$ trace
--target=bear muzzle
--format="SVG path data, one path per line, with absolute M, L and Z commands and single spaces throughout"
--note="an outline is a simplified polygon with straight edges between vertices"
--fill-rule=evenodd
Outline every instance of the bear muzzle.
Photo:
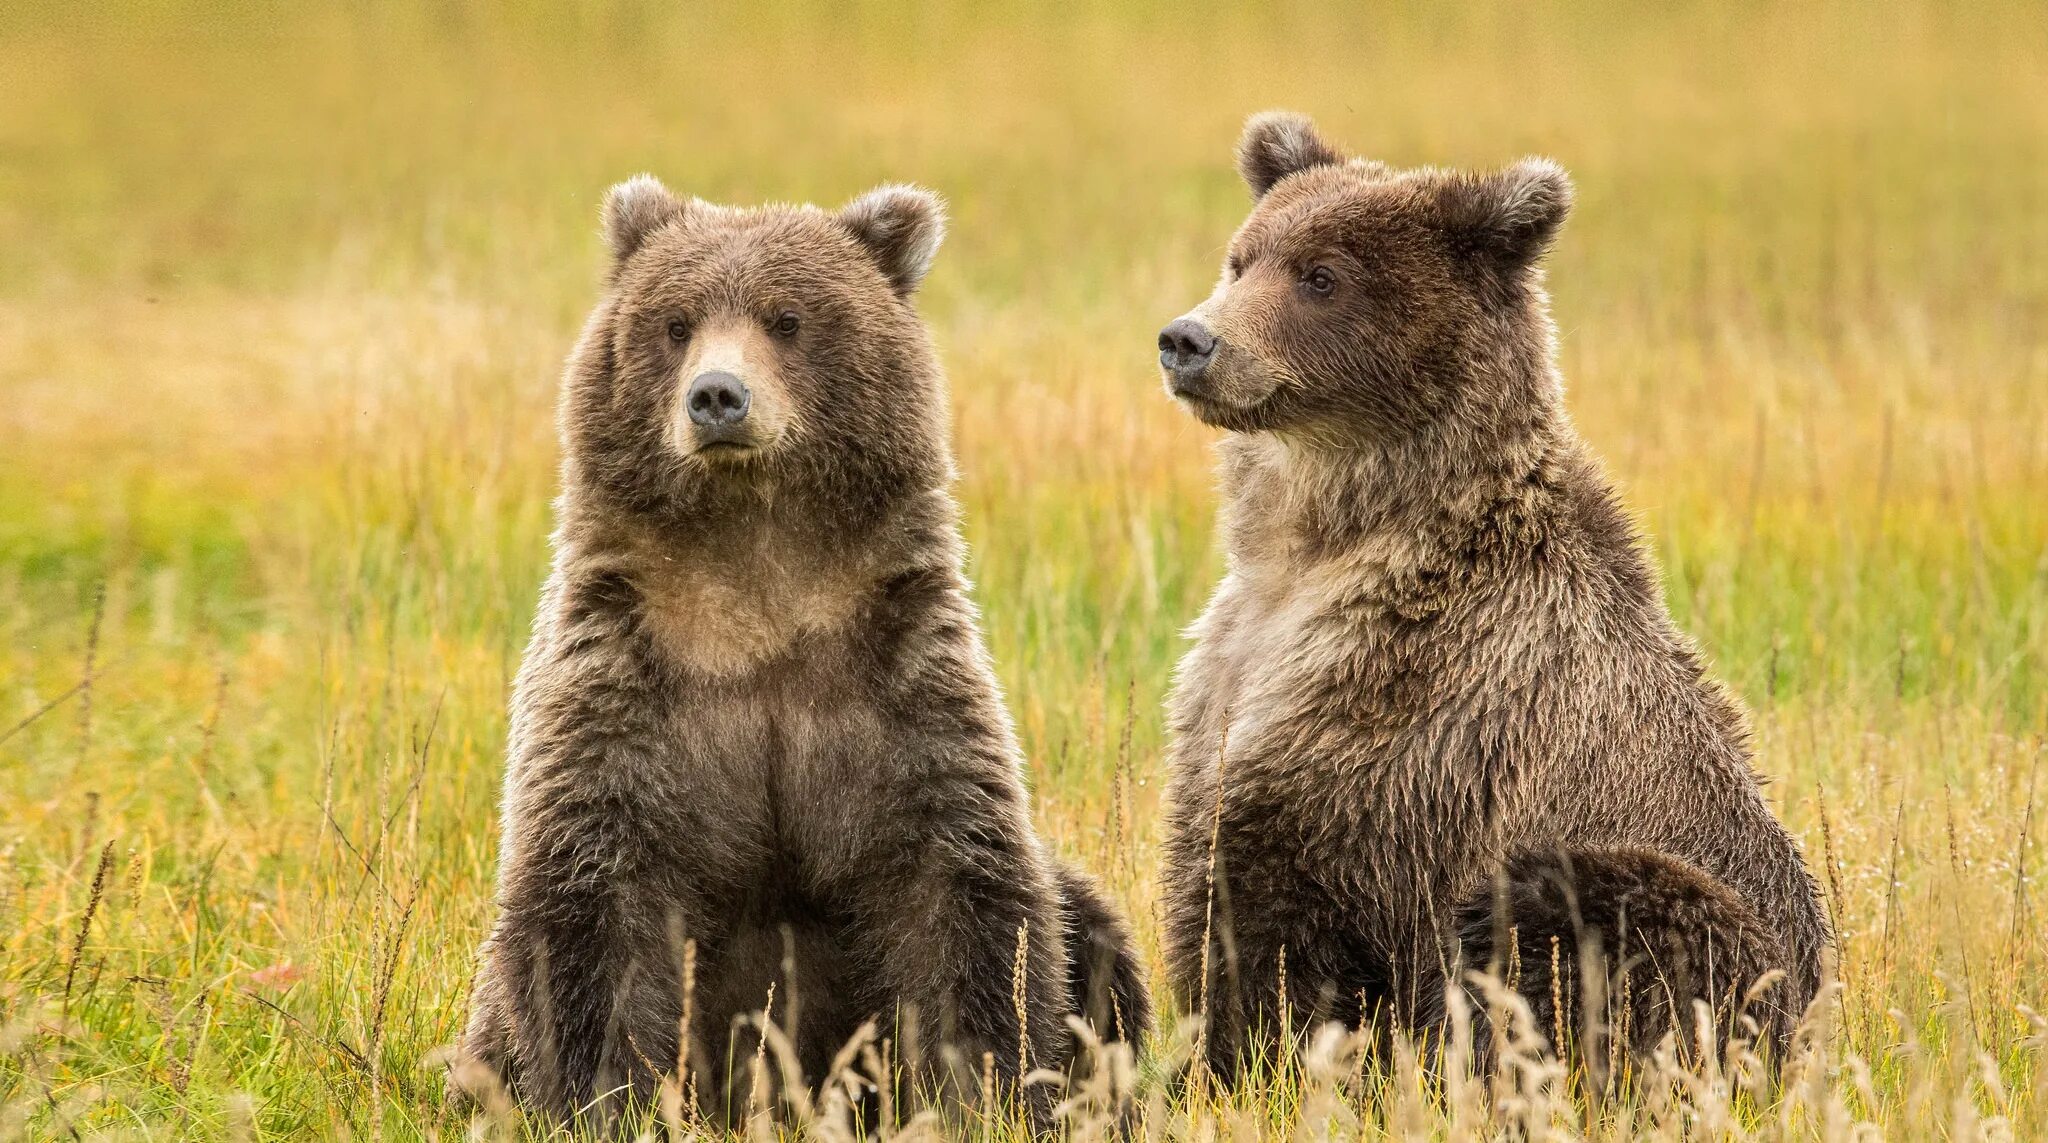
M 787 417 L 772 361 L 756 334 L 733 322 L 706 332 L 682 367 L 669 428 L 671 445 L 680 453 L 713 461 L 746 458 L 768 448 L 781 436 Z
M 1287 365 L 1269 350 L 1264 332 L 1276 308 L 1269 279 L 1261 277 L 1221 283 L 1209 298 L 1163 327 L 1158 339 L 1164 386 L 1168 394 L 1204 424 L 1232 431 L 1256 431 L 1273 427 L 1270 401 L 1292 382 Z
M 761 444 L 749 415 L 753 404 L 753 392 L 738 376 L 723 370 L 701 372 L 692 380 L 685 393 L 684 400 L 693 451 L 703 456 L 750 451 Z

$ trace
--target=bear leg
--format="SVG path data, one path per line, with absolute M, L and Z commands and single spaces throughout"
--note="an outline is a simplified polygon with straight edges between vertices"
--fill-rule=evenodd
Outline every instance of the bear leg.
M 1108 902 L 1100 886 L 1091 877 L 1064 862 L 1056 867 L 1058 890 L 1069 927 L 1069 1010 L 1087 1020 L 1105 1042 L 1122 1041 L 1138 1047 L 1151 1027 L 1151 1003 L 1145 975 L 1127 925 Z
M 1465 966 L 1491 972 L 1520 993 L 1531 1009 L 1537 1034 L 1555 1046 L 1559 1036 L 1597 1069 L 1605 1069 L 1609 1043 L 1638 1058 L 1647 1057 L 1667 1034 L 1675 1034 L 1682 1054 L 1698 1050 L 1697 1001 L 1712 1013 L 1716 1049 L 1733 1033 L 1783 1049 L 1797 1015 L 1774 1003 L 1770 989 L 1752 997 L 1752 986 L 1783 964 L 1786 952 L 1752 907 L 1723 882 L 1688 862 L 1656 851 L 1629 847 L 1581 847 L 1521 852 L 1507 860 L 1498 878 L 1463 904 L 1456 919 Z M 1479 1036 L 1482 1054 L 1490 1049 L 1490 1037 Z

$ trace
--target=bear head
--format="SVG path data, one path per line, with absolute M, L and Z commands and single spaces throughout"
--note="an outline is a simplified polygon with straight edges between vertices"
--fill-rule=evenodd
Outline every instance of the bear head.
M 942 486 L 951 477 L 943 381 L 927 332 L 910 303 L 944 235 L 944 209 L 935 194 L 908 186 L 884 186 L 831 213 L 812 206 L 728 207 L 679 196 L 644 174 L 612 188 L 603 205 L 603 233 L 611 252 L 610 290 L 584 332 L 565 390 L 563 426 L 568 482 L 581 502 L 670 524 L 702 527 L 758 519 L 768 506 L 828 520 L 870 520 L 894 498 Z
M 1168 393 L 1208 424 L 1241 432 L 1265 432 L 1347 448 L 1383 446 L 1488 429 L 1548 408 L 1556 400 L 1549 320 L 1537 265 L 1570 209 L 1571 185 L 1563 170 L 1549 160 L 1529 159 L 1492 173 L 1395 169 L 1375 161 L 1347 157 L 1322 139 L 1306 117 L 1270 112 L 1252 118 L 1238 147 L 1238 168 L 1256 203 L 1229 244 L 1221 278 L 1209 298 L 1162 330 L 1158 344 Z

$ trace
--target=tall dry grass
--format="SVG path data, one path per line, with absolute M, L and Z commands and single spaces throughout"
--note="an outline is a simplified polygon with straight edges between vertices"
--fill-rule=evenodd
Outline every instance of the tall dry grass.
M 1840 934 L 1838 986 L 1784 1092 L 1757 1090 L 1738 1061 L 1597 1102 L 1537 1055 L 1500 1091 L 1328 1039 L 1248 1091 L 1187 1103 L 1161 1084 L 1188 1031 L 1169 1029 L 1130 1083 L 1151 1136 L 1257 1136 L 2039 1136 L 2048 961 L 2040 882 L 2048 652 L 2048 18 L 2033 4 L 1615 5 L 1100 7 L 906 5 L 857 9 L 357 5 L 327 10 L 157 1 L 74 7 L 32 1 L 0 12 L 0 1132 L 33 1136 L 454 1135 L 429 1058 L 459 1028 L 471 948 L 486 919 L 505 696 L 543 567 L 553 481 L 552 384 L 600 273 L 594 204 L 607 183 L 644 168 L 707 198 L 840 201 L 881 180 L 916 178 L 949 196 L 954 230 L 922 301 L 950 369 L 973 569 L 1048 834 L 1117 889 L 1157 963 L 1152 912 L 1161 699 L 1184 625 L 1217 575 L 1205 433 L 1158 396 L 1149 347 L 1156 326 L 1204 293 L 1245 202 L 1226 157 L 1243 115 L 1273 105 L 1312 111 L 1334 137 L 1395 163 L 1487 164 L 1542 151 L 1575 172 L 1580 205 L 1550 266 L 1574 411 L 1654 537 L 1673 609 L 1755 711 L 1760 768 L 1823 879 Z M 1103 1129 L 1099 1092 L 1076 1133 Z

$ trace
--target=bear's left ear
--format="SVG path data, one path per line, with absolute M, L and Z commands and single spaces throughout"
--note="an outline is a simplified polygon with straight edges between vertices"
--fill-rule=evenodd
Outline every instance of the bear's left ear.
M 682 217 L 686 209 L 685 204 L 652 175 L 640 174 L 614 186 L 607 192 L 602 209 L 602 228 L 607 242 L 617 262 L 624 262 L 657 230 Z
M 1497 172 L 1474 175 L 1461 174 L 1451 177 L 1441 188 L 1439 204 L 1444 228 L 1465 248 L 1493 261 L 1504 270 L 1515 271 L 1534 263 L 1548 250 L 1571 207 L 1574 192 L 1570 178 L 1561 166 L 1547 158 L 1527 158 Z
M 839 212 L 836 219 L 869 252 L 899 297 L 906 297 L 913 293 L 927 274 L 945 233 L 944 203 L 936 194 L 918 187 L 898 184 L 880 187 L 852 201 Z

